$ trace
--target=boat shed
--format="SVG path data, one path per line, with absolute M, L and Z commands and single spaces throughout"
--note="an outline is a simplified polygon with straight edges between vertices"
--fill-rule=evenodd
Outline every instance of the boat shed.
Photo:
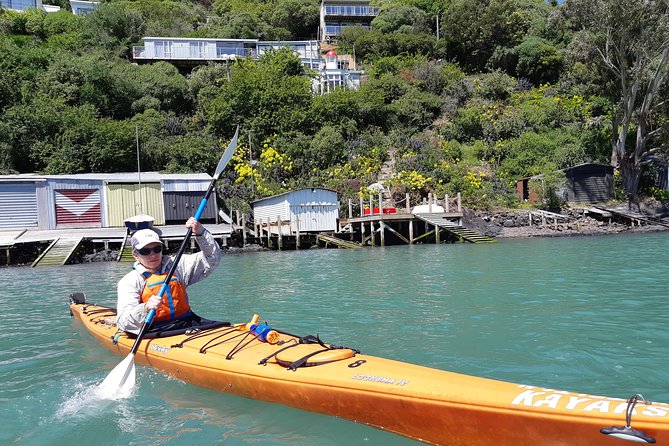
M 566 201 L 573 203 L 594 203 L 606 201 L 614 198 L 614 190 L 613 167 L 607 164 L 590 163 L 586 163 L 563 169 L 566 181 L 564 186 L 558 191 L 558 195 Z M 517 195 L 519 200 L 533 203 L 541 200 L 539 193 L 531 187 L 532 181 L 542 181 L 544 175 L 538 175 L 530 177 L 526 177 L 517 181 Z
M 207 174 L 164 174 L 149 172 L 139 174 L 135 173 L 94 173 L 63 175 L 48 175 L 24 174 L 0 176 L 0 229 L 40 229 L 45 230 L 71 228 L 123 227 L 125 219 L 141 213 L 152 215 L 156 225 L 163 225 L 171 221 L 184 221 L 196 211 L 202 196 L 212 178 Z M 210 200 L 202 217 L 204 221 L 216 222 L 217 210 L 216 200 Z
M 339 205 L 337 193 L 331 190 L 320 188 L 305 188 L 261 199 L 253 202 L 254 223 L 268 226 L 270 232 L 278 234 L 280 229 L 282 235 L 290 235 L 298 233 L 336 231 L 338 226 L 339 214 Z
M 606 201 L 614 198 L 614 180 L 613 176 L 614 172 L 613 166 L 606 164 L 590 163 L 586 163 L 564 169 L 566 177 L 565 193 L 564 193 L 566 201 L 578 203 L 594 203 Z

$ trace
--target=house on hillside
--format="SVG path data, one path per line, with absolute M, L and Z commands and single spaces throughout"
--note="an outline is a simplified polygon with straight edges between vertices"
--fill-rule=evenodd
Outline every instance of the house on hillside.
M 89 14 L 93 10 L 99 6 L 99 2 L 92 1 L 74 0 L 70 0 L 70 4 L 73 15 L 84 15 Z
M 60 6 L 46 5 L 43 4 L 42 0 L 0 0 L 0 7 L 11 10 L 18 11 L 25 11 L 32 8 L 44 10 L 46 12 L 56 12 L 60 10 Z
M 342 29 L 348 26 L 360 26 L 366 29 L 370 29 L 372 20 L 378 15 L 379 8 L 375 6 L 370 6 L 370 0 L 322 0 L 320 10 L 320 26 L 319 35 L 320 41 L 330 43 L 336 41 Z
M 299 41 L 261 41 L 257 39 L 174 38 L 170 37 L 145 37 L 143 46 L 133 46 L 133 58 L 136 63 L 150 63 L 160 61 L 166 61 L 174 65 L 182 71 L 188 72 L 197 66 L 213 62 L 229 63 L 235 60 L 247 57 L 257 59 L 269 51 L 284 48 L 290 48 L 307 69 L 318 74 L 312 78 L 312 86 L 315 92 L 323 94 L 342 87 L 353 89 L 358 89 L 363 78 L 363 72 L 351 68 L 351 57 L 341 57 L 333 50 L 327 52 L 325 59 L 321 57 L 321 46 L 317 40 Z

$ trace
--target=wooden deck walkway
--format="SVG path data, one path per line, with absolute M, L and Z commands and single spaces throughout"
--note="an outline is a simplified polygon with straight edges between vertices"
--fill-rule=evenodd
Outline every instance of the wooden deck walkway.
M 456 236 L 462 241 L 466 241 L 472 243 L 491 243 L 495 241 L 491 238 L 480 234 L 475 231 L 468 229 L 457 223 L 444 217 L 443 214 L 414 214 L 417 218 L 434 226 L 435 229 L 429 233 L 434 233 L 438 244 L 441 236 L 438 231 L 442 229 Z
M 632 211 L 632 210 L 621 208 L 617 208 L 601 206 L 592 206 L 595 208 L 609 213 L 615 216 L 628 220 L 632 226 L 641 226 L 642 224 L 657 225 L 663 226 L 669 228 L 669 223 L 667 223 L 658 219 L 652 218 L 641 213 Z
M 31 266 L 60 265 L 67 264 L 72 258 L 81 244 L 85 242 L 89 242 L 107 249 L 112 245 L 116 250 L 124 246 L 117 260 L 135 260 L 129 254 L 127 234 L 126 228 L 90 228 L 78 229 L 34 230 L 0 230 L 0 248 L 4 257 L 3 264 L 10 265 L 17 251 L 27 250 L 22 246 L 39 245 L 40 255 L 35 259 L 30 259 Z M 169 245 L 175 242 L 181 242 L 186 232 L 184 225 L 170 225 L 168 226 L 158 226 L 154 228 L 164 242 Z M 214 238 L 221 239 L 225 245 L 232 233 L 242 229 L 237 225 L 225 224 L 205 224 L 206 229 L 213 234 Z

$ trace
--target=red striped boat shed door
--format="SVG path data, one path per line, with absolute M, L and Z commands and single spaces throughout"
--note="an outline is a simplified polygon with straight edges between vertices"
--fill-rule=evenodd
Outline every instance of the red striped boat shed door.
M 100 189 L 62 189 L 60 190 L 55 190 L 56 218 L 56 228 L 68 227 L 73 228 L 101 227 L 101 216 L 100 193 Z

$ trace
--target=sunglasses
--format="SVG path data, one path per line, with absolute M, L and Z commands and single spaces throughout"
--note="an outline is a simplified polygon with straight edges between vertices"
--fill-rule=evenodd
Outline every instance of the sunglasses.
M 156 246 L 152 248 L 144 248 L 136 250 L 140 255 L 145 256 L 146 256 L 152 253 L 161 253 L 163 249 L 163 246 L 159 244 L 159 245 Z

